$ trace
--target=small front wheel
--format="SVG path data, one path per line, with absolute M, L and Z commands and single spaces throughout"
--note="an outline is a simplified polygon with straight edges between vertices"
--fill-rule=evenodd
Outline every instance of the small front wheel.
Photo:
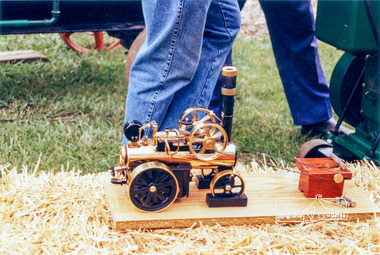
M 245 186 L 245 184 L 243 178 L 239 175 L 235 173 L 231 170 L 224 170 L 226 171 L 222 171 L 215 175 L 213 179 L 210 184 L 211 193 L 213 197 L 223 198 L 227 198 L 240 197 L 244 194 Z

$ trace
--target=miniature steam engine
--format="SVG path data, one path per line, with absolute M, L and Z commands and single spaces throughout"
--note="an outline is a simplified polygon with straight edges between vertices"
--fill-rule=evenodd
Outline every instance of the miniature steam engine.
M 179 119 L 178 129 L 159 131 L 157 123 L 153 121 L 144 125 L 134 120 L 127 122 L 124 127 L 124 133 L 129 142 L 120 148 L 119 163 L 117 167 L 111 166 L 111 182 L 115 184 L 127 184 L 129 197 L 134 206 L 143 211 L 160 211 L 166 209 L 179 197 L 189 196 L 189 182 L 196 179 L 199 188 L 210 188 L 211 194 L 207 194 L 206 201 L 209 206 L 245 206 L 247 202 L 244 192 L 245 185 L 241 176 L 233 172 L 236 161 L 237 150 L 235 144 L 228 141 L 231 134 L 224 130 L 231 130 L 232 120 L 232 107 L 224 107 L 224 117 L 222 121 L 211 111 L 202 107 L 193 107 L 186 110 Z M 232 84 L 236 84 L 236 68 L 231 67 L 223 69 L 227 82 L 227 87 L 222 88 L 222 93 L 226 99 L 233 102 L 235 88 L 227 88 Z M 146 128 L 152 128 L 152 137 L 148 138 L 145 134 Z M 196 169 L 200 171 L 201 175 L 193 176 Z

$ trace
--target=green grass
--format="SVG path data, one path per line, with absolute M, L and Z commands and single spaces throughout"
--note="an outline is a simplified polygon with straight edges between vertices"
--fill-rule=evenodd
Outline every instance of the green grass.
M 126 50 L 120 47 L 113 52 L 104 51 L 87 54 L 76 53 L 68 48 L 57 34 L 34 35 L 4 35 L 0 37 L 0 51 L 35 49 L 50 58 L 50 62 L 40 62 L 9 64 L 0 64 L 0 124 L 2 132 L 0 136 L 0 164 L 10 164 L 20 169 L 25 165 L 33 166 L 41 155 L 40 169 L 47 170 L 65 168 L 73 168 L 88 172 L 95 172 L 107 170 L 110 164 L 116 164 L 122 133 L 125 100 L 127 92 L 124 72 L 126 57 Z M 234 50 L 234 62 L 238 70 L 238 93 L 236 97 L 233 138 L 236 143 L 288 157 L 293 158 L 301 145 L 308 139 L 300 135 L 299 128 L 293 125 L 292 121 L 274 59 L 269 40 L 250 40 L 238 38 Z M 328 78 L 341 53 L 326 45 L 320 45 L 321 59 Z M 250 155 L 256 157 L 261 155 Z

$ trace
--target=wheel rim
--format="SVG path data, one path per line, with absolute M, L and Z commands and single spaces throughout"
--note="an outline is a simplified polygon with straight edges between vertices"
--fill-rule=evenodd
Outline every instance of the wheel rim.
M 360 56 L 358 57 L 352 55 L 346 52 L 340 59 L 335 67 L 331 77 L 329 92 L 332 106 L 336 114 L 340 117 L 342 117 L 342 113 L 348 102 L 351 94 L 357 82 L 360 84 L 356 89 L 352 99 L 350 103 L 347 107 L 344 121 L 353 126 L 354 127 L 358 126 L 363 120 L 361 113 L 360 113 L 362 97 L 362 93 L 363 89 L 361 85 L 363 82 L 364 77 L 363 76 L 359 82 L 358 80 L 362 69 L 365 65 L 365 58 Z
M 205 123 L 215 123 L 216 121 L 215 115 L 209 110 L 207 108 L 201 107 L 192 107 L 188 109 L 181 115 L 181 116 L 178 123 L 178 128 L 180 132 L 184 130 L 184 126 L 192 126 L 196 124 Z M 191 129 L 186 131 L 191 132 Z
M 129 183 L 129 194 L 131 202 L 139 209 L 145 211 L 161 211 L 165 209 L 173 203 L 177 197 L 179 189 L 177 180 L 169 167 L 161 163 L 155 162 L 151 162 L 142 164 L 133 170 L 131 175 L 131 179 Z
M 327 157 L 318 151 L 321 148 L 332 148 L 332 145 L 321 139 L 313 139 L 303 144 L 298 151 L 296 157 L 299 158 L 312 158 Z
M 226 132 L 222 127 L 215 123 L 211 123 L 203 124 L 201 123 L 194 127 L 190 135 L 189 140 L 189 149 L 192 154 L 197 158 L 201 160 L 207 161 L 215 159 L 221 155 L 224 152 L 228 142 L 228 138 Z
M 116 47 L 120 45 L 120 40 L 118 39 L 110 45 L 106 47 L 105 48 L 104 41 L 103 32 L 99 31 L 95 32 L 92 33 L 92 34 L 94 38 L 94 42 L 95 44 L 94 49 L 99 51 L 100 50 L 105 49 L 111 51 L 115 49 Z M 72 40 L 71 36 L 75 33 L 60 33 L 60 35 L 64 42 L 72 49 L 77 52 L 86 53 L 91 52 L 91 49 L 81 46 L 72 41 Z
M 213 197 L 226 198 L 237 197 L 241 197 L 244 193 L 245 188 L 245 184 L 243 178 L 239 175 L 230 170 L 226 171 L 223 171 L 218 173 L 213 179 L 210 184 L 211 193 Z

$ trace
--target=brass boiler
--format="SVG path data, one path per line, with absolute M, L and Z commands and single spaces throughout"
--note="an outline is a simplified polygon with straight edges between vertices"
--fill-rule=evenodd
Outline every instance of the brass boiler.
M 157 161 L 161 162 L 165 164 L 181 163 L 185 162 L 190 163 L 192 168 L 196 169 L 215 168 L 221 165 L 226 166 L 233 168 L 236 163 L 236 148 L 235 144 L 230 143 L 232 144 L 228 144 L 225 150 L 222 155 L 213 160 L 208 161 L 202 160 L 196 157 L 188 151 L 179 151 L 173 155 L 170 156 L 167 152 L 161 152 L 156 150 L 156 147 L 151 144 L 141 146 L 133 147 L 127 144 L 121 148 L 121 153 L 120 151 L 121 159 L 119 165 L 120 167 L 127 166 L 135 165 L 134 163 L 142 162 Z
M 166 164 L 189 163 L 193 169 L 215 169 L 220 166 L 232 168 L 236 165 L 236 154 L 237 152 L 235 143 L 227 143 L 222 153 L 208 154 L 198 154 L 187 149 L 190 145 L 189 139 L 189 135 L 181 135 L 174 131 L 169 132 L 165 131 L 161 132 L 157 132 L 153 135 L 153 139 L 144 138 L 136 142 L 130 142 L 120 148 L 119 167 L 115 168 L 116 171 L 124 169 L 127 170 L 131 170 L 135 167 L 143 162 L 157 161 Z M 160 144 L 165 147 L 162 151 L 158 149 Z M 215 144 L 211 142 L 210 146 L 215 146 Z M 202 141 L 202 143 L 207 143 L 207 141 Z M 182 150 L 183 147 L 188 150 Z

